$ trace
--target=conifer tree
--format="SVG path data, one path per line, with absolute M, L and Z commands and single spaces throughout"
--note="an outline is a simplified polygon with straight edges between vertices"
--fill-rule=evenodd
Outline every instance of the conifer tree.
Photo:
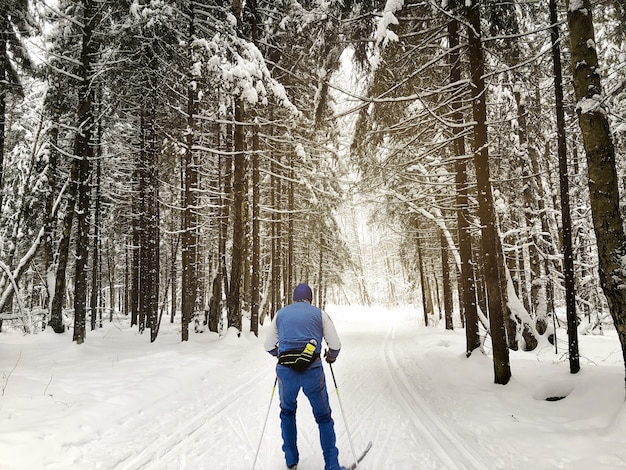
M 567 21 L 568 25 L 573 68 L 573 82 L 577 103 L 576 108 L 587 160 L 589 192 L 594 228 L 598 245 L 599 271 L 601 283 L 622 348 L 624 362 L 626 366 L 626 280 L 624 264 L 626 252 L 626 239 L 619 201 L 619 190 L 614 147 L 609 123 L 604 105 L 597 52 L 591 2 L 587 0 L 568 3 Z
M 22 80 L 19 70 L 32 73 L 33 67 L 24 42 L 33 30 L 32 23 L 29 13 L 29 0 L 10 0 L 5 2 L 0 10 L 0 208 L 2 204 L 2 196 L 5 143 L 6 101 L 10 93 L 16 97 L 23 96 Z
M 503 292 L 500 271 L 500 255 L 501 251 L 496 223 L 490 177 L 487 132 L 486 91 L 484 81 L 484 59 L 482 47 L 480 1 L 475 1 L 467 10 L 470 66 L 472 83 L 472 103 L 474 122 L 474 158 L 476 171 L 478 208 L 481 225 L 482 252 L 485 262 L 485 278 L 489 313 L 490 333 L 493 347 L 494 381 L 499 384 L 508 384 L 511 375 L 504 319 L 507 310 L 505 292 Z

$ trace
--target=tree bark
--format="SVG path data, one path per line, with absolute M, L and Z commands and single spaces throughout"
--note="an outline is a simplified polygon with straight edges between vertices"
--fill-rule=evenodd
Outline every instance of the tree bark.
M 76 213 L 77 221 L 74 302 L 74 330 L 73 339 L 78 344 L 82 344 L 85 339 L 86 328 L 87 278 L 87 269 L 89 238 L 89 227 L 87 221 L 89 206 L 89 184 L 91 160 L 93 156 L 92 137 L 94 126 L 94 118 L 92 110 L 93 96 L 92 80 L 93 76 L 93 62 L 97 49 L 95 30 L 97 7 L 93 0 L 83 0 L 81 67 L 81 80 L 79 86 L 79 100 L 77 114 L 77 131 L 74 154 L 78 162 L 77 185 L 77 209 Z
M 146 260 L 147 238 L 147 220 L 146 216 L 147 212 L 147 178 L 146 163 L 148 159 L 147 155 L 149 152 L 147 138 L 150 116 L 143 103 L 140 121 L 140 143 L 139 160 L 137 163 L 137 171 L 138 189 L 136 196 L 138 210 L 135 212 L 136 224 L 135 228 L 138 242 L 135 246 L 136 263 L 137 309 L 138 330 L 142 335 L 145 330 L 146 326 L 147 289 L 148 285 Z
M 77 224 L 76 235 L 76 253 L 74 287 L 74 328 L 73 339 L 77 344 L 81 344 L 85 341 L 86 327 L 87 283 L 87 269 L 89 237 L 89 227 L 87 221 L 87 217 L 89 209 L 89 180 L 90 166 L 89 157 L 90 137 L 85 135 L 91 133 L 83 128 L 79 133 L 80 137 L 76 138 L 75 158 L 79 158 L 78 187 L 76 213 Z M 81 122 L 89 122 L 85 120 Z
M 250 308 L 251 332 L 258 336 L 261 280 L 261 255 L 260 232 L 260 203 L 261 187 L 260 183 L 259 132 L 259 127 L 255 124 L 253 129 L 252 144 L 252 230 L 251 236 L 252 254 L 251 265 Z M 251 33 L 252 41 L 257 44 L 259 37 L 258 25 L 259 21 L 258 7 L 257 0 L 250 0 L 245 3 L 249 10 L 249 14 L 251 25 Z
M 232 157 L 226 153 L 218 155 L 218 183 L 218 195 L 217 199 L 218 211 L 218 252 L 217 271 L 213 280 L 211 300 L 209 306 L 209 331 L 218 332 L 222 316 L 223 293 L 229 293 L 229 282 L 226 261 L 230 209 L 227 201 L 231 198 L 232 188 Z M 230 151 L 232 144 L 230 123 L 226 126 L 225 139 L 222 139 L 222 125 L 216 124 L 215 132 L 217 141 L 217 148 Z
M 170 309 L 170 323 L 174 323 L 177 309 L 177 262 L 178 242 L 179 238 L 178 236 L 173 240 L 172 240 L 170 256 L 170 278 L 171 286 Z M 172 229 L 172 234 L 174 231 Z
M 432 299 L 430 295 L 430 291 L 425 274 L 425 264 L 419 230 L 420 230 L 419 221 L 415 218 L 416 238 L 416 249 L 418 258 L 421 290 L 424 320 L 425 326 L 429 326 L 429 315 L 434 313 L 433 308 Z
M 181 326 L 181 341 L 189 341 L 189 326 L 195 311 L 197 299 L 197 256 L 198 244 L 196 207 L 197 203 L 198 169 L 194 152 L 195 134 L 196 92 L 193 82 L 194 78 L 189 70 L 187 80 L 187 139 L 183 165 L 184 170 L 183 208 L 181 245 L 182 271 L 181 311 L 182 315 Z M 188 59 L 191 63 L 193 55 L 192 45 L 195 35 L 195 1 L 191 0 L 189 6 Z
M 286 273 L 284 277 L 284 297 L 287 303 L 289 303 L 295 284 L 294 276 L 295 254 L 295 228 L 294 224 L 295 212 L 295 191 L 294 182 L 296 177 L 295 174 L 293 153 L 290 153 L 290 163 L 288 189 L 288 210 L 287 233 L 287 252 L 285 261 L 286 269 Z
M 261 269 L 260 220 L 260 196 L 261 190 L 260 186 L 259 149 L 258 128 L 256 125 L 253 130 L 252 157 L 252 254 L 251 269 L 252 273 L 251 288 L 251 332 L 258 336 L 259 321 Z
M 572 56 L 574 89 L 577 102 L 576 110 L 582 134 L 588 169 L 588 181 L 593 223 L 597 241 L 598 251 L 600 281 L 621 343 L 624 362 L 626 366 L 626 288 L 626 271 L 624 264 L 626 253 L 626 239 L 623 227 L 624 222 L 620 212 L 618 181 L 615 157 L 615 152 L 602 94 L 600 77 L 597 71 L 599 67 L 595 42 L 595 34 L 590 0 L 581 0 L 573 10 L 568 2 L 567 20 L 570 34 L 570 47 Z
M 139 325 L 139 302 L 140 280 L 140 255 L 139 251 L 140 243 L 140 230 L 139 223 L 140 203 L 138 198 L 135 198 L 133 202 L 132 231 L 132 242 L 130 252 L 130 267 L 129 271 L 130 283 L 128 287 L 129 292 L 128 301 L 128 305 L 131 315 L 131 326 Z M 139 181 L 140 171 L 136 167 L 133 176 L 134 186 L 139 192 Z
M 101 290 L 101 278 L 100 253 L 100 234 L 99 229 L 100 225 L 101 195 L 100 189 L 101 181 L 101 161 L 99 158 L 96 164 L 96 171 L 94 185 L 93 231 L 92 248 L 91 284 L 90 307 L 90 328 L 92 331 L 96 329 L 97 324 L 98 302 L 100 298 L 99 293 Z
M 281 287 L 281 251 L 281 215 L 279 209 L 282 197 L 280 174 L 279 157 L 279 152 L 276 153 L 271 161 L 271 172 L 270 183 L 271 187 L 270 194 L 271 206 L 273 210 L 272 214 L 271 233 L 271 257 L 272 261 L 271 266 L 271 281 L 270 285 L 271 307 L 271 319 L 282 306 L 281 295 L 282 290 Z
M 0 34 L 0 84 L 2 84 L 0 87 L 0 207 L 2 207 L 2 192 L 4 180 L 3 176 L 4 170 L 5 137 L 6 107 L 6 101 L 8 86 L 8 78 L 7 69 L 8 65 L 5 61 L 8 59 L 7 48 L 7 38 L 8 34 Z M 7 12 L 3 11 L 0 15 L 0 31 L 8 32 L 10 27 Z
M 63 332 L 62 318 L 60 314 L 60 310 L 57 312 L 58 316 L 53 319 L 51 315 L 52 300 L 54 296 L 54 286 L 50 280 L 54 278 L 54 260 L 53 237 L 55 229 L 54 202 L 58 178 L 57 171 L 57 164 L 59 156 L 58 148 L 59 132 L 60 106 L 59 102 L 61 94 L 56 86 L 49 91 L 52 97 L 51 101 L 52 113 L 52 124 L 49 131 L 50 141 L 50 152 L 47 173 L 48 194 L 46 198 L 44 228 L 45 233 L 43 241 L 43 258 L 46 276 L 46 310 L 49 316 L 48 321 L 50 325 L 54 324 L 53 331 L 58 332 Z
M 317 288 L 317 301 L 316 303 L 319 308 L 324 308 L 323 293 L 323 288 L 325 280 L 323 267 L 324 263 L 324 256 L 325 246 L 324 235 L 323 230 L 320 230 L 319 239 L 318 271 Z
M 454 330 L 453 321 L 453 302 L 451 284 L 449 263 L 448 260 L 448 250 L 447 241 L 442 232 L 440 239 L 441 243 L 442 269 L 442 278 L 444 303 L 445 321 L 445 328 L 448 330 Z
M 52 201 L 48 205 L 50 209 L 47 215 L 47 225 L 46 229 L 48 233 L 46 242 L 47 246 L 46 251 L 49 261 L 49 270 L 54 270 L 54 285 L 49 286 L 50 294 L 50 302 L 49 311 L 50 317 L 48 325 L 52 328 L 55 333 L 63 333 L 65 329 L 63 321 L 62 311 L 66 279 L 65 275 L 67 264 L 75 200 L 75 167 L 74 162 L 71 167 L 69 191 L 67 198 L 67 207 L 63 221 L 56 259 L 56 271 L 53 257 L 52 234 L 54 219 L 52 212 Z M 55 105 L 59 104 L 61 93 L 56 87 L 53 108 L 55 123 L 51 131 L 52 146 L 51 150 L 50 171 L 51 177 L 49 181 L 51 193 L 49 197 L 51 200 L 56 179 L 56 171 L 58 154 L 57 150 L 58 146 L 59 123 L 60 117 L 60 108 Z
M 553 61 L 557 131 L 557 136 L 559 163 L 560 195 L 561 199 L 562 223 L 563 266 L 568 334 L 569 364 L 571 373 L 576 373 L 580 370 L 578 342 L 575 283 L 574 260 L 574 253 L 572 241 L 572 225 L 570 209 L 569 186 L 564 107 L 563 102 L 562 75 L 560 41 L 556 0 L 549 1 Z
M 140 196 L 143 201 L 141 246 L 139 251 L 141 255 L 141 277 L 140 306 L 146 320 L 146 325 L 150 330 L 150 339 L 153 343 L 158 335 L 159 285 L 160 281 L 159 244 L 160 236 L 159 231 L 158 180 L 157 170 L 158 166 L 158 155 L 156 129 L 156 112 L 153 96 L 150 105 L 147 131 L 146 147 L 143 153 L 144 159 L 141 163 L 141 170 L 143 174 L 143 190 Z
M 490 176 L 486 118 L 486 91 L 484 81 L 484 60 L 481 35 L 480 1 L 476 1 L 467 11 L 469 44 L 469 53 L 472 87 L 472 103 L 474 122 L 474 160 L 476 169 L 478 210 L 482 231 L 482 248 L 484 260 L 488 307 L 493 351 L 494 373 L 494 381 L 498 384 L 508 384 L 511 374 L 504 319 L 504 315 L 507 310 L 503 296 L 498 253 L 500 246 L 496 227 Z
M 476 290 L 472 256 L 472 244 L 469 229 L 469 217 L 466 163 L 465 157 L 466 151 L 465 142 L 460 125 L 463 123 L 463 119 L 461 96 L 452 101 L 453 114 L 452 119 L 458 125 L 452 129 L 455 135 L 454 150 L 456 156 L 455 167 L 456 200 L 457 210 L 457 223 L 459 235 L 459 255 L 461 262 L 460 271 L 462 300 L 465 323 L 466 345 L 466 356 L 470 356 L 472 352 L 480 347 L 479 325 L 477 309 Z M 450 71 L 450 82 L 453 84 L 461 82 L 461 67 L 459 49 L 459 25 L 455 15 L 458 7 L 458 0 L 452 0 L 450 4 L 453 14 L 452 19 L 448 25 L 448 32 L 450 51 L 449 55 Z
M 235 136 L 234 140 L 235 148 L 233 182 L 233 227 L 230 282 L 230 289 L 228 295 L 228 327 L 235 327 L 240 333 L 242 329 L 241 294 L 241 288 L 244 260 L 246 251 L 244 242 L 245 238 L 246 200 L 245 190 L 246 186 L 247 165 L 244 147 L 245 143 L 244 124 L 244 103 L 242 99 L 237 99 L 235 106 Z

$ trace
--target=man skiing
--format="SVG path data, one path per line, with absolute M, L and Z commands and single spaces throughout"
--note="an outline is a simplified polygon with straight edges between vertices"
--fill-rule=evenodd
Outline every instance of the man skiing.
M 332 320 L 324 311 L 312 305 L 312 289 L 306 284 L 299 284 L 293 291 L 293 303 L 284 307 L 278 311 L 271 324 L 265 343 L 265 349 L 271 354 L 278 357 L 276 372 L 278 380 L 281 412 L 280 412 L 283 446 L 287 467 L 294 470 L 297 466 L 299 458 L 297 443 L 296 413 L 297 397 L 301 388 L 312 406 L 314 416 L 319 428 L 320 440 L 325 462 L 325 470 L 347 470 L 338 464 L 338 450 L 326 385 L 324 372 L 320 358 L 322 339 L 326 341 L 329 348 L 326 354 L 326 360 L 330 363 L 335 362 L 341 347 L 341 343 Z

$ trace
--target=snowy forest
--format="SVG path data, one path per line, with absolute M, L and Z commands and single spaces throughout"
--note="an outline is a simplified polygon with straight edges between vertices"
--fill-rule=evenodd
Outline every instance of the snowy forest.
M 299 281 L 314 285 L 315 304 L 420 305 L 425 325 L 442 318 L 447 329 L 464 328 L 468 356 L 489 337 L 493 344 L 494 382 L 505 385 L 510 378 L 509 351 L 532 351 L 541 340 L 554 341 L 555 328 L 567 324 L 570 371 L 578 371 L 578 335 L 615 329 L 626 352 L 626 238 L 623 219 L 626 145 L 626 6 L 619 0 L 524 1 L 394 0 L 231 1 L 161 0 L 0 0 L 0 328 L 32 334 L 49 328 L 80 344 L 116 314 L 128 315 L 134 328 L 156 341 L 162 323 L 179 321 L 181 342 L 202 331 L 222 333 L 231 328 L 258 334 L 259 326 L 290 300 L 291 291 Z

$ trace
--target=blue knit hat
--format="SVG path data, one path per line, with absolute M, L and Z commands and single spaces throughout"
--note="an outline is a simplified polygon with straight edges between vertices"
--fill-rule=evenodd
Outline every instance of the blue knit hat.
M 305 283 L 301 283 L 294 289 L 293 296 L 293 302 L 297 302 L 305 300 L 312 302 L 313 297 L 311 288 Z

